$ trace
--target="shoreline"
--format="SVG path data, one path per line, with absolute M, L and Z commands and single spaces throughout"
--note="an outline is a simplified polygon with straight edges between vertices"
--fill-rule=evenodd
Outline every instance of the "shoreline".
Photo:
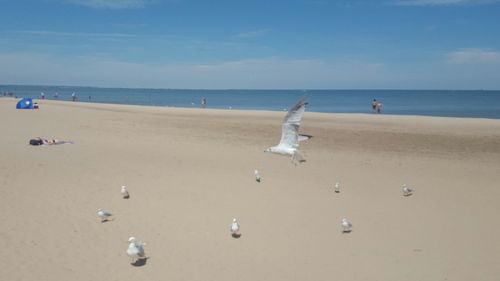
M 500 119 L 500 106 L 498 102 L 500 95 L 500 91 L 483 92 L 479 91 L 467 91 L 463 93 L 455 91 L 394 91 L 390 92 L 382 91 L 358 90 L 344 91 L 329 91 L 323 92 L 313 91 L 306 94 L 309 103 L 308 112 L 372 114 L 371 101 L 375 98 L 383 103 L 382 114 L 387 115 L 436 116 L 466 118 L 477 118 Z M 291 106 L 293 102 L 305 94 L 300 91 L 250 90 L 246 91 L 230 90 L 226 91 L 184 90 L 160 90 L 106 89 L 100 90 L 83 88 L 76 91 L 81 103 L 102 103 L 130 105 L 162 106 L 192 108 L 201 108 L 200 100 L 207 98 L 209 107 L 214 109 L 263 110 L 280 111 Z M 71 101 L 68 90 L 56 87 L 44 89 L 33 89 L 20 87 L 18 91 L 19 96 L 30 96 L 40 101 L 40 90 L 45 90 L 47 100 Z M 52 99 L 53 93 L 59 91 L 59 99 Z
M 242 109 L 207 107 L 208 108 L 194 107 L 189 107 L 161 105 L 148 105 L 119 103 L 78 101 L 74 102 L 70 100 L 38 99 L 33 99 L 33 101 L 38 103 L 45 102 L 76 104 L 89 105 L 89 106 L 96 105 L 103 105 L 131 107 L 146 108 L 162 108 L 186 110 L 204 110 L 221 111 L 225 112 L 230 111 L 241 112 L 270 113 L 268 112 L 277 113 L 283 113 L 283 117 L 287 112 L 284 110 L 250 109 Z M 372 113 L 366 112 L 331 112 L 309 111 L 306 108 L 306 113 L 311 114 L 319 114 L 345 116 L 384 116 L 400 118 L 447 118 L 452 119 L 493 120 L 500 120 L 500 118 L 477 117 L 471 116 L 453 116 L 431 115 L 405 114 Z M 8 99 L 11 98 L 17 101 L 22 98 L 4 97 Z

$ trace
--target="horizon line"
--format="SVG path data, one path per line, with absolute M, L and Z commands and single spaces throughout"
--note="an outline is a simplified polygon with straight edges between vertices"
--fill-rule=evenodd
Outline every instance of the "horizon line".
M 50 85 L 22 84 L 0 84 L 0 87 L 18 86 L 35 87 L 45 87 L 84 88 L 109 89 L 130 89 L 153 90 L 193 90 L 216 91 L 229 91 L 233 90 L 252 91 L 305 91 L 303 92 L 312 91 L 360 91 L 364 90 L 371 91 L 500 91 L 500 89 L 484 89 L 486 88 L 478 89 L 441 89 L 423 88 L 419 89 L 403 88 L 310 88 L 306 89 L 302 88 L 156 88 L 134 87 L 99 86 L 66 85 Z

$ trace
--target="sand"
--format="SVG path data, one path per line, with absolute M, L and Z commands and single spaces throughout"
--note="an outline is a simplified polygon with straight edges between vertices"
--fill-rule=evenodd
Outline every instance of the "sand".
M 305 112 L 300 132 L 315 136 L 300 147 L 308 162 L 295 166 L 287 157 L 264 153 L 264 149 L 279 142 L 283 112 L 188 109 L 41 101 L 39 110 L 15 110 L 15 99 L 1 98 L 0 103 L 0 237 L 1 241 L 0 274 L 2 280 L 316 280 L 500 280 L 500 120 L 357 114 L 326 114 Z M 132 266 L 126 253 L 128 237 L 132 235 L 146 242 L 146 254 L 150 257 L 143 266 Z M 27 145 L 30 139 L 38 136 L 75 141 L 66 145 L 37 147 Z M 228 228 L 234 216 L 241 224 L 242 238 L 232 239 Z M 101 223 L 96 214 L 98 208 L 108 209 L 116 215 L 113 221 Z M 353 233 L 341 234 L 340 220 L 346 216 L 353 224 Z M 415 188 L 414 195 L 404 198 L 400 187 L 404 183 Z M 120 185 L 128 185 L 130 200 L 121 199 Z M 254 181 L 254 168 L 261 172 L 262 183 Z M 335 181 L 340 181 L 341 193 L 333 193 Z

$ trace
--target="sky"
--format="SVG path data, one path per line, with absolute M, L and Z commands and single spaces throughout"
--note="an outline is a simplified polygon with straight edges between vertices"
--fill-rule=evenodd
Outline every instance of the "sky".
M 0 0 L 0 84 L 52 85 L 148 88 L 231 89 L 483 89 L 500 90 L 500 0 L 241 0 Z

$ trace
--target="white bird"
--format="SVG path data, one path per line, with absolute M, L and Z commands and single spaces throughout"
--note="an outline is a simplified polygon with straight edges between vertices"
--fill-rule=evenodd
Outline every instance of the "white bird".
M 342 218 L 341 225 L 344 233 L 347 233 L 352 231 L 352 225 L 346 218 Z
M 406 184 L 403 184 L 402 186 L 403 196 L 408 196 L 412 195 L 414 190 L 411 188 L 406 186 Z
M 101 219 L 101 223 L 108 221 L 109 219 L 112 215 L 108 210 L 105 210 L 100 208 L 97 210 L 97 214 L 100 219 Z
M 121 192 L 122 196 L 124 199 L 128 199 L 130 196 L 126 186 L 121 186 Z
M 233 221 L 231 225 L 230 224 L 231 235 L 236 238 L 240 236 L 242 235 L 239 232 L 240 228 L 239 223 L 238 223 L 236 218 L 233 218 Z
M 270 147 L 264 151 L 283 155 L 287 155 L 291 156 L 294 163 L 300 162 L 304 162 L 305 160 L 298 149 L 299 145 L 299 142 L 311 138 L 311 136 L 303 135 L 299 135 L 298 131 L 303 114 L 305 110 L 306 103 L 304 98 L 301 98 L 288 112 L 283 121 L 282 128 L 282 134 L 280 142 L 277 146 Z
M 138 260 L 141 259 L 147 258 L 145 255 L 144 246 L 147 244 L 141 241 L 137 241 L 135 237 L 131 237 L 128 239 L 129 245 L 127 251 L 126 250 L 127 254 L 131 259 L 131 263 L 133 263 Z
M 254 172 L 256 181 L 259 182 L 261 182 L 261 178 L 260 174 L 258 170 L 255 170 Z
M 334 189 L 336 193 L 339 193 L 340 191 L 340 186 L 339 182 L 336 182 Z

